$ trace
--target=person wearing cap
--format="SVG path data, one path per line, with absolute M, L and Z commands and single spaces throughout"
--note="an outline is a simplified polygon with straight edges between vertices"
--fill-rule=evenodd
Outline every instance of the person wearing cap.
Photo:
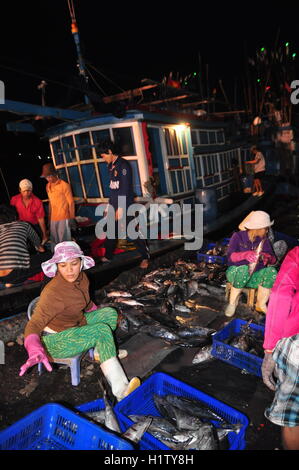
M 273 423 L 282 427 L 282 442 L 285 450 L 299 450 L 299 247 L 297 246 L 288 252 L 281 266 L 270 295 L 265 325 L 264 346 L 265 353 L 262 365 L 262 372 L 263 382 L 271 390 L 276 392 L 272 403 L 265 411 L 265 416 Z
M 50 363 L 50 358 L 65 358 L 75 356 L 91 348 L 95 348 L 95 358 L 99 358 L 101 369 L 112 389 L 112 393 L 119 401 L 140 385 L 140 381 L 136 376 L 129 381 L 116 355 L 116 349 L 113 337 L 113 332 L 117 326 L 118 315 L 116 310 L 111 307 L 99 308 L 91 301 L 89 293 L 89 281 L 84 271 L 96 265 L 92 257 L 85 256 L 78 244 L 71 241 L 67 241 L 56 244 L 53 257 L 41 265 L 46 276 L 52 278 L 42 291 L 31 318 L 26 326 L 24 334 L 25 338 L 24 345 L 28 353 L 29 358 L 21 368 L 19 375 L 23 375 L 27 369 L 40 362 L 44 364 L 48 371 L 52 370 Z M 43 332 L 50 333 L 42 336 Z
M 10 204 L 15 207 L 17 211 L 19 216 L 19 220 L 27 222 L 31 224 L 38 234 L 42 236 L 42 246 L 47 242 L 48 238 L 45 220 L 45 214 L 42 201 L 34 195 L 32 191 L 33 187 L 31 181 L 27 179 L 22 179 L 19 184 L 19 188 L 20 194 L 16 195 L 11 198 Z
M 113 217 L 114 221 L 114 236 L 110 238 L 108 234 L 104 245 L 106 250 L 105 257 L 100 258 L 102 262 L 106 263 L 111 261 L 113 257 L 113 253 L 116 246 L 120 226 L 127 227 L 129 223 L 134 217 L 128 217 L 120 203 L 120 197 L 125 197 L 126 207 L 127 208 L 134 203 L 134 198 L 132 176 L 132 170 L 129 162 L 117 154 L 117 147 L 115 143 L 108 139 L 97 144 L 97 151 L 107 164 L 110 180 L 109 189 L 110 187 L 110 195 L 107 213 L 107 217 Z M 150 254 L 147 242 L 140 231 L 137 239 L 132 240 L 141 255 L 142 260 L 139 266 L 143 269 L 148 269 Z
M 231 286 L 229 301 L 224 314 L 229 317 L 233 316 L 235 312 L 241 292 L 243 288 L 258 288 L 257 297 L 256 310 L 263 313 L 267 312 L 267 304 L 272 286 L 273 286 L 277 273 L 276 269 L 272 266 L 277 262 L 270 242 L 267 236 L 268 228 L 274 224 L 270 220 L 269 214 L 263 211 L 252 211 L 242 223 L 243 230 L 234 233 L 230 240 L 227 253 L 228 263 L 228 268 L 226 272 L 226 277 Z
M 70 184 L 59 178 L 59 177 L 52 163 L 47 163 L 43 165 L 43 169 L 41 177 L 46 179 L 47 181 L 46 189 L 49 200 L 49 211 L 48 216 L 50 227 L 50 235 L 51 241 L 53 246 L 63 241 L 69 241 L 72 239 L 71 234 L 71 224 L 75 217 L 75 206 Z
M 254 156 L 254 159 L 250 161 L 246 161 L 246 164 L 253 164 L 254 166 L 254 180 L 253 185 L 254 191 L 252 195 L 255 196 L 262 196 L 264 193 L 261 181 L 265 174 L 265 159 L 261 151 L 255 146 L 254 146 L 250 149 Z

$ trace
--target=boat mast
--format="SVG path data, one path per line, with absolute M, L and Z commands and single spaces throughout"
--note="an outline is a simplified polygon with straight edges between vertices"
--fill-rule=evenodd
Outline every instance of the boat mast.
M 67 0 L 72 23 L 71 24 L 71 30 L 74 40 L 77 52 L 78 64 L 79 73 L 85 83 L 87 88 L 88 82 L 88 76 L 86 71 L 85 62 L 81 52 L 80 42 L 79 31 L 76 19 L 74 6 L 73 1 L 74 0 Z M 84 100 L 86 104 L 90 103 L 88 96 L 84 93 Z

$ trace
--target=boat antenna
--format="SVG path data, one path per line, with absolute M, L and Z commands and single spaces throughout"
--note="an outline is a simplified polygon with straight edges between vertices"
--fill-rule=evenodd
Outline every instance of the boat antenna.
M 79 32 L 78 26 L 77 24 L 73 0 L 67 0 L 70 14 L 71 18 L 71 30 L 74 40 L 77 52 L 79 73 L 87 85 L 88 85 L 88 77 L 86 69 L 84 60 L 81 52 Z M 84 93 L 84 99 L 86 104 L 90 103 L 89 99 Z

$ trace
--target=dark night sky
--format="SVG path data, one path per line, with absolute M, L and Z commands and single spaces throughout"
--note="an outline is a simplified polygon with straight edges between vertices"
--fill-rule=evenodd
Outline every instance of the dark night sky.
M 297 7 L 277 8 L 275 2 L 222 2 L 220 7 L 218 2 L 175 3 L 157 2 L 104 2 L 96 0 L 74 0 L 82 47 L 85 58 L 104 74 L 124 89 L 138 85 L 143 77 L 160 80 L 172 70 L 186 75 L 199 69 L 199 52 L 203 64 L 209 64 L 210 88 L 221 78 L 228 95 L 235 79 L 244 75 L 245 55 L 252 56 L 259 47 L 272 48 L 279 31 L 279 44 L 290 41 L 292 50 L 299 52 L 297 18 Z M 65 107 L 75 102 L 78 95 L 69 85 L 76 86 L 76 52 L 70 29 L 70 17 L 66 0 L 29 0 L 1 3 L 0 54 L 0 78 L 5 84 L 6 98 L 40 104 L 41 96 L 37 86 L 43 78 L 47 81 L 47 105 Z M 23 151 L 37 154 L 39 150 L 44 157 L 47 153 L 47 145 L 39 146 L 39 138 L 7 136 L 4 130 L 3 119 L 0 114 L 0 136 L 2 143 L 0 150 L 0 165 L 3 171 L 9 173 L 8 157 Z M 119 89 L 94 73 L 95 78 L 106 94 L 118 93 Z

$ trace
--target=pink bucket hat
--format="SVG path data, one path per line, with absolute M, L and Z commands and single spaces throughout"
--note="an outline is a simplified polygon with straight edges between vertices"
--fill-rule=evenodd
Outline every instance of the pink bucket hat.
M 95 265 L 95 261 L 90 256 L 85 256 L 78 244 L 74 242 L 70 241 L 66 241 L 60 243 L 55 246 L 54 253 L 53 257 L 47 261 L 41 264 L 42 269 L 46 276 L 50 277 L 54 277 L 57 271 L 57 263 L 66 262 L 71 259 L 77 258 L 81 258 L 81 269 L 89 269 Z

